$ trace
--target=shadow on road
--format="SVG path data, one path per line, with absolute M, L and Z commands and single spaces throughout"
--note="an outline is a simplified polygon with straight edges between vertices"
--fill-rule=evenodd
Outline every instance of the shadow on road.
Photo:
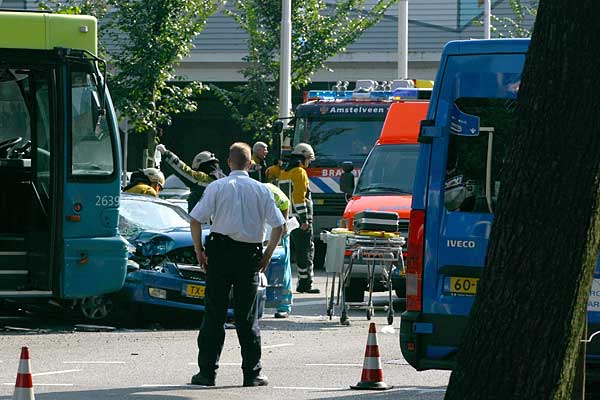
M 131 398 L 137 400 L 158 400 L 156 399 L 166 400 L 197 399 L 198 396 L 175 394 L 167 393 L 170 391 L 176 391 L 189 390 L 194 392 L 203 391 L 214 391 L 219 388 L 212 388 L 189 385 L 189 389 L 187 386 L 159 387 L 133 387 L 129 388 L 109 389 L 88 390 L 80 391 L 70 391 L 47 393 L 36 393 L 35 396 L 37 400 L 80 400 L 105 399 L 109 398 L 120 399 Z M 12 399 L 12 396 L 0 396 L 0 400 L 7 400 Z M 228 387 L 221 387 L 222 390 Z
M 155 399 L 168 400 L 195 399 L 214 399 L 227 398 L 227 394 L 233 394 L 227 389 L 234 389 L 238 390 L 241 388 L 234 386 L 220 386 L 209 388 L 190 385 L 186 386 L 160 387 L 150 387 L 90 390 L 80 391 L 70 391 L 47 393 L 36 393 L 36 399 L 41 400 L 87 400 L 112 398 L 116 399 L 157 400 Z M 297 393 L 297 398 L 306 399 L 356 400 L 367 399 L 390 400 L 442 400 L 445 392 L 445 387 L 424 387 L 395 387 L 389 390 L 381 391 L 357 391 L 349 389 L 345 391 L 333 390 L 316 390 Z M 252 399 L 279 398 L 284 392 L 274 387 L 267 387 L 263 388 L 243 388 L 248 394 L 243 398 Z M 0 400 L 9 400 L 13 396 L 0 396 Z M 332 392 L 339 392 L 340 396 L 332 396 Z M 169 393 L 177 390 L 178 394 Z M 188 393 L 180 393 L 184 391 Z
M 134 330 L 198 330 L 202 321 L 202 314 L 198 312 L 174 309 L 148 308 L 140 310 L 139 314 L 133 315 L 125 321 L 110 324 L 101 322 L 85 321 L 62 308 L 49 305 L 22 305 L 11 303 L 0 304 L 0 334 L 5 335 L 40 334 L 61 334 L 79 331 Z M 273 309 L 266 309 L 260 324 L 262 330 L 315 331 L 343 327 L 340 323 L 340 310 L 338 305 L 334 310 L 334 314 L 330 319 L 327 315 L 325 297 L 310 299 L 310 309 L 302 305 L 304 299 L 298 301 L 297 307 L 293 307 L 290 319 L 273 319 Z M 351 309 L 347 312 L 351 323 L 367 321 L 365 310 Z M 395 316 L 394 325 L 400 320 L 400 315 L 404 309 L 404 301 L 395 298 L 394 303 Z M 385 317 L 387 312 L 380 310 L 375 310 L 375 317 Z M 375 299 L 375 305 L 388 304 L 380 299 Z M 322 302 L 322 306 L 313 302 Z M 109 329 L 102 328 L 108 325 Z M 97 325 L 98 329 L 93 328 Z

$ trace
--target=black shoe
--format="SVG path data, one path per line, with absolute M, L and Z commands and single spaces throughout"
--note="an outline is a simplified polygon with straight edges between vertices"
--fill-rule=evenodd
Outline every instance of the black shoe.
M 277 311 L 274 315 L 274 317 L 279 319 L 288 318 L 289 314 L 288 312 L 282 311 Z
M 268 379 L 266 376 L 262 375 L 258 375 L 258 376 L 251 378 L 248 379 L 244 378 L 243 386 L 246 387 L 263 386 L 267 386 L 268 384 Z
M 298 286 L 296 289 L 297 292 L 300 293 L 314 294 L 318 294 L 320 293 L 320 289 L 316 288 L 311 286 L 311 287 Z
M 210 386 L 215 386 L 215 378 L 210 378 L 203 375 L 199 372 L 193 376 L 191 380 L 191 384 L 195 385 Z

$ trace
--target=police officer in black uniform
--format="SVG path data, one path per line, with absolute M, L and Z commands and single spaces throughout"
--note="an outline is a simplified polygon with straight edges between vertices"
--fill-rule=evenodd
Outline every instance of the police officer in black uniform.
M 230 291 L 233 286 L 233 301 L 235 324 L 242 354 L 243 386 L 263 386 L 268 384 L 267 378 L 261 375 L 261 341 L 257 315 L 256 299 L 259 282 L 259 271 L 264 271 L 270 261 L 272 255 L 283 234 L 285 221 L 277 206 L 270 190 L 264 185 L 249 177 L 248 172 L 251 162 L 250 147 L 244 143 L 234 143 L 230 148 L 228 163 L 232 172 L 228 177 L 216 180 L 207 187 L 202 198 L 190 214 L 192 218 L 191 226 L 194 245 L 199 264 L 207 269 L 205 301 L 205 312 L 198 338 L 199 353 L 198 362 L 200 372 L 192 377 L 192 384 L 214 386 L 216 372 L 225 337 L 225 323 Z M 212 220 L 211 232 L 204 247 L 202 241 L 202 224 Z M 263 253 L 262 244 L 265 233 L 265 223 L 270 225 L 272 229 L 268 244 Z

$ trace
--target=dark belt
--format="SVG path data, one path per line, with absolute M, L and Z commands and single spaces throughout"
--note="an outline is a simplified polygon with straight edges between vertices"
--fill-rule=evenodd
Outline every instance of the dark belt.
M 255 248 L 258 246 L 262 247 L 262 243 L 252 243 L 237 241 L 226 235 L 221 234 L 216 232 L 212 232 L 211 231 L 210 236 L 214 237 L 215 239 L 216 240 L 224 242 L 242 247 L 248 247 Z

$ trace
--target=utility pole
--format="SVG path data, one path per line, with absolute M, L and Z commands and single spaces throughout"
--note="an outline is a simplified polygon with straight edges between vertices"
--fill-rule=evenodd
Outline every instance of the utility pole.
M 128 182 L 127 174 L 128 164 L 128 139 L 129 135 L 128 128 L 128 120 L 125 120 L 123 124 L 124 126 L 123 143 L 123 147 L 122 152 L 123 150 L 122 171 L 122 186 L 125 186 Z
M 281 118 L 284 125 L 286 127 L 289 120 L 291 109 L 291 24 L 291 0 L 282 0 L 281 32 L 280 43 L 280 76 L 279 99 L 279 118 Z
M 398 4 L 398 39 L 397 44 L 398 48 L 397 57 L 398 66 L 397 79 L 404 79 L 408 78 L 408 0 L 400 0 Z
M 484 0 L 484 39 L 490 39 L 491 23 L 491 0 Z

